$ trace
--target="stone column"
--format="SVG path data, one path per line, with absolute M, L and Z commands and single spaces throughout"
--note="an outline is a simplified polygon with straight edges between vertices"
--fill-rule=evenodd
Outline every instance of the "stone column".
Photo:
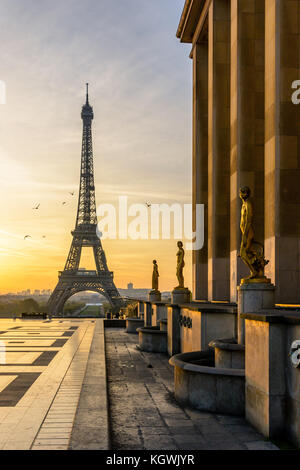
M 207 236 L 208 184 L 208 141 L 207 137 L 208 129 L 208 43 L 197 43 L 193 51 L 193 226 L 193 230 L 196 231 L 196 204 L 204 204 L 205 208 L 204 237 L 204 246 L 201 250 L 193 251 L 193 299 L 204 300 L 208 298 L 208 293 L 207 289 L 208 285 L 207 250 Z
M 229 41 L 230 35 L 230 2 L 226 0 L 215 0 L 210 4 L 208 22 L 209 29 L 208 52 L 209 73 L 208 98 L 208 300 L 229 300 L 230 294 L 230 283 L 229 274 L 230 260 L 229 256 L 230 222 L 230 45 Z
M 265 29 L 264 25 L 265 11 L 264 1 L 231 0 L 231 140 L 230 197 L 231 201 L 230 220 L 230 300 L 234 303 L 237 299 L 237 288 L 243 276 L 247 275 L 247 270 L 242 262 L 238 257 L 240 246 L 240 218 L 241 202 L 239 196 L 239 188 L 243 186 L 249 186 L 251 190 L 255 221 L 255 238 L 262 243 L 264 242 L 264 108 L 264 40 Z
M 300 80 L 300 23 L 299 18 L 300 0 L 266 0 L 266 42 L 265 65 L 265 112 L 266 116 L 265 139 L 265 255 L 270 262 L 266 269 L 266 274 L 276 286 L 276 303 L 300 303 L 300 296 L 300 170 L 300 105 L 294 105 L 291 99 L 293 91 L 292 86 L 293 80 Z

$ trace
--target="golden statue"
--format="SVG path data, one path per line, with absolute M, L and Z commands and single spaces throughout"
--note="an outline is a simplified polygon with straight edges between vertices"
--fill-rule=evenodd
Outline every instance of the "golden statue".
M 253 218 L 253 210 L 251 201 L 249 199 L 251 195 L 251 191 L 249 187 L 242 187 L 239 193 L 242 203 L 240 228 L 242 233 L 242 238 L 240 252 L 240 256 L 242 260 L 247 266 L 250 269 L 251 275 L 247 278 L 242 279 L 242 283 L 253 282 L 271 282 L 264 276 L 264 268 L 270 262 L 264 259 L 264 247 L 261 243 L 254 241 Z
M 159 275 L 157 261 L 155 260 L 153 260 L 153 266 L 152 283 L 152 290 L 154 291 L 158 291 L 158 281 Z
M 183 248 L 183 244 L 180 240 L 177 244 L 179 250 L 178 251 L 176 257 L 177 255 L 177 271 L 176 273 L 179 284 L 175 289 L 184 289 L 184 284 L 183 269 L 185 265 L 184 259 L 185 253 Z

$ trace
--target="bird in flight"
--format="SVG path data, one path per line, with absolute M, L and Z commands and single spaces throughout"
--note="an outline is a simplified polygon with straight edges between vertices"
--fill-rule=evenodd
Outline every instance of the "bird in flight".
M 75 192 L 70 192 L 69 194 L 72 196 L 76 195 L 75 194 Z
M 148 208 L 152 207 L 151 206 L 151 203 L 145 202 L 147 203 L 145 203 Z
M 29 238 L 33 238 L 29 235 L 27 235 L 24 237 L 24 241 L 25 240 Z
M 66 202 L 62 202 L 62 205 L 66 205 Z
M 33 210 L 38 210 L 40 206 L 40 204 L 36 205 L 34 208 L 33 206 Z

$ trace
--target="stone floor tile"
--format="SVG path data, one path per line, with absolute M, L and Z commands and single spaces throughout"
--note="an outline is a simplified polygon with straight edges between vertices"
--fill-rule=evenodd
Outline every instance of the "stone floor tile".
M 65 445 L 57 445 L 53 444 L 55 445 L 35 445 L 30 449 L 32 450 L 36 450 L 40 451 L 45 450 L 45 451 L 58 450 L 67 450 L 67 446 Z
M 170 436 L 170 430 L 166 427 L 164 426 L 152 428 L 153 427 L 146 427 L 140 426 L 139 428 L 144 438 L 147 438 L 149 436 L 155 436 L 166 435 Z
M 181 426 L 168 426 L 169 433 L 172 435 L 176 435 L 195 436 L 201 436 L 201 433 L 191 424 L 188 426 L 183 427 Z
M 69 441 L 69 439 L 67 438 L 59 438 L 61 437 L 53 438 L 48 438 L 50 437 L 44 438 L 40 438 L 40 437 L 35 440 L 34 446 L 43 445 L 41 446 L 56 445 L 68 445 Z
M 220 422 L 223 424 L 228 425 L 226 424 L 237 425 L 245 425 L 245 418 L 237 416 L 231 416 L 219 415 L 215 415 L 215 418 Z
M 163 442 L 165 441 L 156 441 L 158 442 L 153 441 L 150 443 L 145 443 L 144 448 L 146 450 L 160 451 L 161 450 L 179 450 L 178 446 L 176 444 L 171 441 Z
M 239 450 L 247 450 L 246 446 L 242 446 L 244 445 L 238 443 L 218 442 L 210 442 L 207 447 L 207 450 L 220 450 L 220 451 L 224 450 L 228 451 L 228 450 L 232 451 Z
M 255 432 L 255 429 L 251 426 L 248 424 L 244 422 L 243 424 L 225 424 L 225 428 L 229 431 L 233 433 L 242 433 Z
M 268 441 L 253 441 L 255 442 L 250 442 L 245 444 L 248 450 L 279 450 L 274 444 Z
M 69 450 L 101 450 L 101 447 L 99 446 L 99 442 L 94 442 L 96 443 L 83 444 L 85 445 L 78 444 L 74 445 L 74 444 L 68 447 Z
M 24 440 L 22 441 L 16 440 L 12 441 L 8 441 L 2 446 L 2 450 L 29 450 L 31 445 L 31 440 Z
M 189 427 L 193 426 L 193 423 L 188 419 L 182 419 L 180 415 L 177 420 L 175 417 L 170 418 L 164 417 L 164 420 L 168 427 Z
M 69 439 L 71 434 L 71 431 L 67 432 L 63 432 L 59 433 L 58 432 L 52 433 L 44 432 L 40 432 L 37 439 L 46 439 L 44 438 L 50 439 L 54 439 L 58 438 L 63 439 Z

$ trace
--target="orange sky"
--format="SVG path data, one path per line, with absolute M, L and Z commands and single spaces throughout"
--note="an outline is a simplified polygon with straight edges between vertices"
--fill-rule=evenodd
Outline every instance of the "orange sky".
M 79 181 L 82 126 L 80 114 L 84 99 L 84 82 L 90 81 L 90 101 L 94 108 L 95 118 L 93 125 L 96 193 L 97 204 L 116 202 L 119 196 L 128 196 L 130 203 L 191 203 L 191 62 L 188 58 L 188 50 L 176 40 L 175 33 L 183 4 L 182 0 L 152 0 L 151 4 L 140 0 L 128 0 L 129 8 L 125 10 L 123 1 L 86 0 L 90 8 L 78 0 L 73 0 L 74 9 L 70 13 L 68 0 L 47 2 L 32 0 L 2 0 L 0 24 L 0 42 L 6 46 L 2 49 L 0 79 L 7 83 L 7 104 L 0 107 L 0 293 L 14 292 L 26 289 L 46 289 L 55 287 L 58 270 L 63 269 L 71 242 L 71 232 L 75 224 Z M 124 289 L 130 281 L 137 287 L 151 287 L 152 259 L 157 258 L 160 271 L 160 290 L 171 290 L 176 284 L 176 240 L 144 241 L 104 240 L 103 244 L 107 257 L 110 270 L 114 271 L 116 285 Z M 191 253 L 186 253 L 186 284 L 191 287 Z M 84 257 L 82 267 L 90 267 L 88 260 Z M 41 208 L 36 211 L 32 208 L 39 203 Z M 117 9 L 122 9 L 122 14 L 115 15 Z M 31 235 L 31 239 L 24 240 L 24 235 Z

